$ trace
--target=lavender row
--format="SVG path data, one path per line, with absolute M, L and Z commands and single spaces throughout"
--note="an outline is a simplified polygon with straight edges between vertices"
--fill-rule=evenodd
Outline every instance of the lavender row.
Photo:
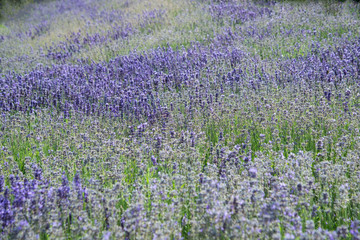
M 43 235 L 52 238 L 68 236 L 112 239 L 119 238 L 151 238 L 161 236 L 165 238 L 259 238 L 270 237 L 274 239 L 308 239 L 313 237 L 317 239 L 357 239 L 359 235 L 359 220 L 337 219 L 338 222 L 343 222 L 344 226 L 331 226 L 333 219 L 341 217 L 333 215 L 342 211 L 358 212 L 358 194 L 359 178 L 354 176 L 347 180 L 341 174 L 342 166 L 333 166 L 321 162 L 322 176 L 325 180 L 321 183 L 316 181 L 309 170 L 309 165 L 313 164 L 312 157 L 307 154 L 292 155 L 287 159 L 278 156 L 275 161 L 286 165 L 278 172 L 274 172 L 269 161 L 266 157 L 257 158 L 249 162 L 237 159 L 236 154 L 229 152 L 227 163 L 219 168 L 214 165 L 208 165 L 203 173 L 197 174 L 196 165 L 184 165 L 184 169 L 195 168 L 187 171 L 187 175 L 159 173 L 157 177 L 148 182 L 136 182 L 131 186 L 116 184 L 111 189 L 104 189 L 99 181 L 93 179 L 85 186 L 77 173 L 71 182 L 63 175 L 60 185 L 55 185 L 42 177 L 41 169 L 34 165 L 34 180 L 23 179 L 10 175 L 7 186 L 4 186 L 4 177 L 0 177 L 0 222 L 2 226 L 2 233 L 12 238 L 32 238 Z M 326 230 L 319 227 L 319 219 L 325 219 L 333 230 Z M 339 181 L 336 192 L 330 188 L 325 190 L 323 184 Z M 221 178 L 215 177 L 222 171 Z M 316 204 L 313 199 L 318 199 Z
M 273 73 L 260 66 L 248 64 L 242 60 L 247 56 L 240 51 L 226 49 L 220 45 L 215 45 L 209 48 L 197 44 L 187 50 L 158 49 L 142 54 L 134 53 L 130 55 L 116 58 L 108 63 L 71 65 L 66 64 L 49 67 L 40 67 L 23 75 L 7 74 L 1 78 L 2 91 L 0 108 L 5 111 L 17 110 L 26 111 L 40 107 L 50 107 L 63 111 L 75 110 L 90 114 L 121 116 L 125 113 L 135 117 L 146 117 L 151 118 L 162 113 L 162 108 L 168 105 L 156 97 L 158 90 L 173 92 L 193 85 L 198 80 L 203 87 L 199 90 L 209 96 L 215 93 L 216 89 L 230 89 L 230 91 L 249 84 L 255 89 L 265 84 L 274 84 L 278 86 L 304 81 L 310 84 L 318 82 L 331 82 L 336 85 L 344 81 L 357 81 L 360 69 L 359 62 L 360 49 L 358 40 L 355 41 L 343 41 L 342 45 L 331 49 L 320 49 L 314 45 L 310 54 L 305 58 L 293 60 L 286 60 L 278 63 L 279 69 Z M 220 74 L 220 79 L 203 77 L 214 74 L 218 71 L 215 65 L 223 61 L 234 70 Z
M 211 3 L 208 10 L 213 18 L 217 21 L 228 19 L 230 20 L 231 24 L 240 24 L 246 21 L 252 20 L 263 15 L 270 16 L 272 11 L 270 7 L 260 7 L 254 4 L 242 4 L 236 1 L 228 1 L 224 2 L 216 3 Z

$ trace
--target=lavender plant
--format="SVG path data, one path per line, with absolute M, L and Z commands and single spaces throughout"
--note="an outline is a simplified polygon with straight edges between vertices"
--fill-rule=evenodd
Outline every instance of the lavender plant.
M 359 239 L 360 201 L 360 121 L 360 60 L 359 16 L 352 2 L 339 3 L 337 14 L 330 14 L 322 3 L 295 3 L 248 1 L 183 1 L 171 0 L 143 1 L 81 0 L 75 1 L 52 1 L 32 4 L 2 21 L 7 30 L 0 30 L 0 238 L 9 239 L 296 239 Z

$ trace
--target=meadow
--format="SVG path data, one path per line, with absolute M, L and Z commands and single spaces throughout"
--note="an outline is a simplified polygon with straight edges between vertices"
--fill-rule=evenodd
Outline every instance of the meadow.
M 287 240 L 304 239 L 360 239 L 360 5 L 352 1 L 338 2 L 333 1 L 191 0 L 47 0 L 30 2 L 15 8 L 5 5 L 0 29 L 0 239 L 282 239 Z

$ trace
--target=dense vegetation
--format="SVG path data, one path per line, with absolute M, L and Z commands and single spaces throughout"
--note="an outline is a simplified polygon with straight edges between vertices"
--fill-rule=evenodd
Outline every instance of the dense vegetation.
M 360 239 L 360 22 L 358 6 L 352 2 L 307 2 L 184 0 L 120 0 L 64 0 L 29 3 L 8 13 L 0 27 L 0 239 L 260 239 Z

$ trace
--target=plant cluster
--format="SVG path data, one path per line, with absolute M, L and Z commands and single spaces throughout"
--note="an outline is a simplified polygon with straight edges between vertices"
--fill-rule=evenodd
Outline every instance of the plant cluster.
M 5 24 L 10 31 L 0 32 L 1 69 L 0 77 L 0 238 L 9 239 L 287 239 L 360 239 L 360 53 L 359 16 L 352 2 L 340 3 L 341 8 L 336 15 L 328 14 L 325 7 L 318 3 L 299 4 L 278 2 L 214 1 L 145 1 L 77 0 L 71 9 L 69 1 L 55 1 L 31 5 L 21 19 L 6 19 Z M 53 26 L 57 26 L 64 31 L 61 35 Z

